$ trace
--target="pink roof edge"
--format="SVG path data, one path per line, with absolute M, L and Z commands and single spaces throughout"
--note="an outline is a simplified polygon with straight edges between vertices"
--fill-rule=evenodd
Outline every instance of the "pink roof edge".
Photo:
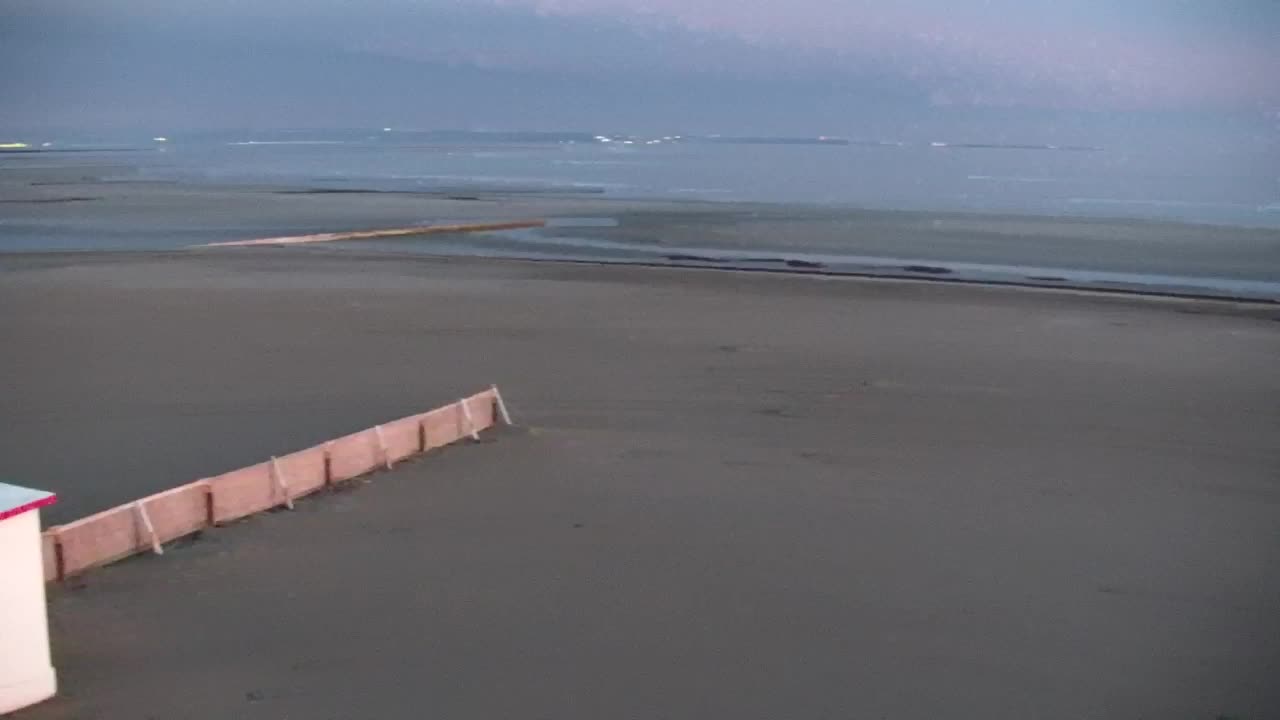
M 0 521 L 19 515 L 23 513 L 53 504 L 57 498 L 56 494 L 0 482 Z

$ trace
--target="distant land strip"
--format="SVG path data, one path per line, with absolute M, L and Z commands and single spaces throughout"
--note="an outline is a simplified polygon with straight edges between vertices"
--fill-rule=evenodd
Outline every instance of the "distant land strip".
M 408 236 L 494 231 L 542 227 L 546 226 L 546 221 L 541 219 L 499 222 L 439 225 L 342 232 L 218 242 L 204 244 L 195 247 L 272 246 L 368 239 Z

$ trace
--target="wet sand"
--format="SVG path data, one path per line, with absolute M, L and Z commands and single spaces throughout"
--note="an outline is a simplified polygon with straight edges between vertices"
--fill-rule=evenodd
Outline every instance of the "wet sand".
M 1280 313 L 1273 307 L 902 282 L 453 259 L 407 259 L 299 249 L 188 254 L 9 257 L 0 279 L 4 427 L 0 475 L 63 493 L 58 520 L 444 402 L 497 381 L 523 427 L 420 460 L 363 485 L 206 534 L 198 541 L 104 569 L 52 593 L 51 612 L 62 696 L 17 718 L 712 717 L 1268 717 L 1280 712 L 1280 507 Z
M 847 207 L 661 200 L 632 200 L 584 194 L 464 192 L 373 192 L 305 186 L 270 186 L 99 179 L 110 174 L 101 168 L 12 166 L 0 167 L 0 263 L 5 252 L 124 250 L 169 250 L 208 243 L 415 226 L 546 218 L 550 226 L 535 230 L 359 242 L 359 251 L 467 256 L 516 257 L 846 273 L 880 276 L 927 277 L 1052 286 L 1150 290 L 1193 295 L 1280 301 L 1280 230 L 1118 219 L 870 210 Z

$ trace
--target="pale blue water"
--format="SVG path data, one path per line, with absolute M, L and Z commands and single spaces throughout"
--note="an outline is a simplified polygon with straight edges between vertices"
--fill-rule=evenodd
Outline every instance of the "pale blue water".
M 500 135 L 488 137 L 373 130 L 242 132 L 169 137 L 165 144 L 138 137 L 123 144 L 148 150 L 128 157 L 139 165 L 141 177 L 202 182 L 255 183 L 347 189 L 597 193 L 612 197 L 810 203 L 884 209 L 1026 213 L 1036 215 L 1142 218 L 1257 227 L 1280 228 L 1280 145 L 1245 143 L 1199 147 L 1099 148 L 1095 151 L 935 146 L 927 142 L 875 145 L 762 145 L 671 142 L 657 136 L 605 143 L 588 139 L 530 142 L 528 137 Z

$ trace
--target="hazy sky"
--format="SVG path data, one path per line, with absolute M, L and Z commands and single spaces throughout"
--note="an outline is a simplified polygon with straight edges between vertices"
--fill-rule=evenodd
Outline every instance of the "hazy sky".
M 973 96 L 959 95 L 948 100 L 959 102 L 1053 102 L 1066 105 L 1182 106 L 1262 103 L 1269 106 L 1280 101 L 1280 2 L 1266 0 L 856 0 L 507 0 L 506 6 L 532 5 L 544 13 L 573 15 L 632 14 L 673 20 L 684 27 L 743 38 L 758 46 L 827 54 L 830 62 L 852 68 L 878 62 L 909 77 L 923 77 L 941 84 L 956 79 L 976 91 Z
M 910 116 L 927 122 L 932 113 L 1033 118 L 1125 112 L 1280 118 L 1280 2 L 1269 0 L 298 0 L 0 0 L 0 126 L 175 124 L 210 126 L 396 124 L 423 127 L 659 126 L 693 131 L 736 123 L 729 131 L 856 130 L 859 123 L 888 127 Z

